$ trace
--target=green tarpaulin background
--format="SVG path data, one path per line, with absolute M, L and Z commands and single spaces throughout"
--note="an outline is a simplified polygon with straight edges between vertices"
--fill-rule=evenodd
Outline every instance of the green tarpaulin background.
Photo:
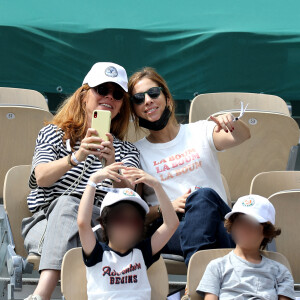
M 124 65 L 129 75 L 143 66 L 153 66 L 167 79 L 175 100 L 192 99 L 195 92 L 201 93 L 231 91 L 257 92 L 279 95 L 287 101 L 300 99 L 300 1 L 282 0 L 265 1 L 261 0 L 244 1 L 240 0 L 196 1 L 141 1 L 103 1 L 97 0 L 75 1 L 26 1 L 0 0 L 0 86 L 17 87 L 34 89 L 49 95 L 72 93 L 81 83 L 83 78 L 93 64 L 98 61 L 111 61 Z M 50 102 L 50 106 L 53 110 L 58 103 Z

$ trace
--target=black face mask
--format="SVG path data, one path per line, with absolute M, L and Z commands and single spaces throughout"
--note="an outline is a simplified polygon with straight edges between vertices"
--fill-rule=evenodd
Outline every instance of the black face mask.
M 139 126 L 150 130 L 157 131 L 161 130 L 165 128 L 168 122 L 171 115 L 171 112 L 168 106 L 166 106 L 160 118 L 156 121 L 152 122 L 142 118 L 139 118 Z

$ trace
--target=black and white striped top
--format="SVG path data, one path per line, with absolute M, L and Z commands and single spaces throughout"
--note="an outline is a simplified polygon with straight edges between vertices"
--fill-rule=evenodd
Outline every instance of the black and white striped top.
M 65 193 L 68 188 L 70 188 L 66 194 L 68 195 L 73 188 L 69 187 L 82 175 L 82 177 L 78 185 L 70 195 L 81 198 L 89 178 L 93 173 L 102 168 L 102 165 L 99 159 L 93 155 L 89 155 L 86 159 L 86 171 L 82 174 L 85 162 L 80 163 L 71 169 L 50 187 L 41 187 L 37 186 L 34 169 L 39 163 L 45 163 L 60 159 L 70 154 L 63 140 L 64 132 L 59 128 L 56 125 L 50 124 L 41 129 L 37 138 L 35 150 L 32 163 L 31 175 L 29 181 L 29 186 L 32 190 L 27 199 L 28 207 L 31 212 L 35 212 L 50 205 L 50 202 Z M 115 149 L 115 158 L 116 162 L 122 161 L 127 166 L 140 167 L 139 156 L 139 152 L 135 146 L 128 142 L 122 141 L 114 137 L 113 145 Z M 95 199 L 95 205 L 101 206 L 102 200 L 106 193 L 97 187 Z M 112 187 L 112 181 L 107 179 L 97 186 Z M 75 151 L 79 149 L 80 141 L 78 141 L 74 148 Z

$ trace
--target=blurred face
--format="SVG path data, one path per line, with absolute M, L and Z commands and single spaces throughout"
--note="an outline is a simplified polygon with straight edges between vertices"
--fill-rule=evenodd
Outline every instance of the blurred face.
M 152 122 L 159 120 L 166 106 L 166 98 L 163 92 L 161 90 L 158 96 L 154 93 L 151 94 L 153 87 L 159 87 L 156 83 L 150 79 L 146 78 L 143 78 L 134 86 L 133 91 L 133 95 L 140 93 L 145 93 L 145 101 L 140 104 L 133 103 L 133 107 L 135 112 L 137 116 Z M 149 91 L 150 95 L 146 92 Z
M 249 216 L 240 213 L 234 221 L 231 229 L 231 233 L 236 244 L 243 248 L 248 249 L 259 249 L 262 242 L 264 238 L 263 231 L 263 226 L 253 218 Z
M 111 112 L 111 120 L 119 113 L 123 103 L 124 94 L 124 90 L 117 84 L 113 83 L 105 83 L 88 90 L 85 100 L 88 119 L 91 120 L 93 111 L 96 110 L 107 110 Z
M 129 204 L 125 203 L 126 204 L 120 204 L 118 207 L 109 218 L 107 229 L 107 232 L 109 237 L 109 241 L 116 245 L 120 248 L 127 248 L 129 249 L 136 245 L 136 244 L 140 239 L 143 232 L 144 225 L 144 221 L 140 214 L 135 207 Z

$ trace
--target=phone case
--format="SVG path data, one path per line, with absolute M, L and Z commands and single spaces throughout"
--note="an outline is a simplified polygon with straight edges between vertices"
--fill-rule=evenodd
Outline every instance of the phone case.
M 110 132 L 111 120 L 111 113 L 110 111 L 100 110 L 96 110 L 93 112 L 92 123 L 91 127 L 96 130 L 97 130 L 99 137 L 107 141 L 108 139 L 107 135 L 105 134 Z

